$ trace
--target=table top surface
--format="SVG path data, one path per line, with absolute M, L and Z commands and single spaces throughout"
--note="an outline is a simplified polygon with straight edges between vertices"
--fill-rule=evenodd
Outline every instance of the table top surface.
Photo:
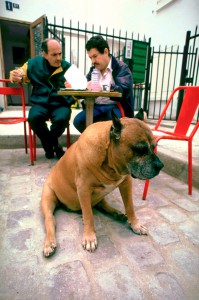
M 71 90 L 59 90 L 58 93 L 60 95 L 67 95 L 76 96 L 93 97 L 122 97 L 122 93 L 120 93 L 116 91 L 104 92 L 106 91 L 101 92 L 103 91 L 98 92 L 94 91 L 82 90 L 75 90 L 69 89 Z

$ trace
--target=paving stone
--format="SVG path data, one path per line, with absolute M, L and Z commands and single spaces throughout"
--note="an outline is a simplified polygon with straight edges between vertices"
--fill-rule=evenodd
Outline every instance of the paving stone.
M 14 162 L 12 160 L 12 158 L 8 157 L 8 159 L 5 155 L 5 158 L 2 154 L 2 157 L 0 154 L 1 166 L 0 171 L 4 170 L 2 169 L 6 170 L 5 175 L 7 173 L 9 172 L 7 170 L 10 170 L 10 162 L 12 161 L 13 163 L 14 165 Z
M 14 195 L 10 198 L 9 202 L 10 200 L 10 204 L 14 207 L 12 208 L 22 209 L 20 208 L 25 208 L 29 207 L 31 199 L 30 201 L 30 198 L 26 195 L 25 197 L 24 195 L 18 196 Z
M 48 299 L 57 300 L 70 299 L 79 300 L 84 299 L 90 295 L 92 295 L 91 293 L 92 287 L 85 269 L 81 261 L 77 260 L 60 265 L 50 270 L 50 274 L 48 275 L 49 287 L 49 292 Z
M 29 166 L 29 157 L 24 154 L 24 149 L 0 151 L 0 236 L 0 300 L 58 300 L 88 299 L 97 300 L 112 299 L 175 300 L 198 300 L 199 290 L 198 280 L 199 258 L 198 242 L 199 222 L 199 191 L 194 187 L 192 196 L 187 196 L 187 184 L 181 184 L 179 180 L 162 172 L 150 184 L 148 195 L 146 201 L 141 200 L 144 184 L 143 180 L 133 180 L 133 192 L 136 214 L 140 221 L 148 227 L 149 236 L 141 236 L 134 233 L 127 222 L 121 222 L 93 208 L 98 247 L 94 253 L 87 253 L 81 246 L 83 227 L 81 214 L 68 212 L 59 208 L 55 213 L 57 225 L 56 231 L 58 246 L 55 255 L 47 259 L 43 257 L 42 251 L 45 234 L 44 222 L 40 206 L 42 187 L 45 179 L 50 170 L 55 164 L 57 160 L 47 160 L 44 155 L 43 149 L 37 148 L 37 160 L 34 166 Z M 124 207 L 118 188 L 107 197 L 110 204 L 124 212 Z
M 198 254 L 190 249 L 179 249 L 172 251 L 172 256 L 175 262 L 179 267 L 183 269 L 184 272 L 183 272 L 186 277 L 186 273 L 189 273 L 190 275 L 194 275 L 199 278 L 199 254 Z
M 1 165 L 0 170 L 0 182 L 2 182 L 6 181 L 7 182 L 10 170 L 10 168 L 2 167 Z
M 192 195 L 186 195 L 187 199 L 191 201 L 199 202 L 199 191 L 194 188 L 193 187 L 193 191 Z
M 151 299 L 156 300 L 166 300 L 170 299 L 181 300 L 187 300 L 187 299 L 182 288 L 173 274 L 162 272 L 156 274 L 149 284 L 149 285 L 151 292 Z
M 15 185 L 19 185 L 26 184 L 24 185 L 30 184 L 30 177 L 28 176 L 21 175 L 23 176 L 16 175 L 18 176 L 13 176 L 9 178 L 9 184 L 14 186 Z
M 107 221 L 105 225 L 105 228 L 109 228 L 107 229 L 114 234 L 115 238 L 120 239 L 124 244 L 125 240 L 131 241 L 132 240 L 134 241 L 137 237 L 137 236 L 130 227 L 131 226 L 127 223 L 129 222 L 122 222 L 110 219 L 107 219 Z M 103 230 L 105 233 L 104 229 Z M 140 236 L 139 237 L 140 239 Z
M 138 210 L 142 208 L 145 208 L 147 206 L 145 201 L 141 199 L 139 198 L 141 197 L 134 197 L 133 199 L 134 207 L 137 211 Z M 125 211 L 124 207 L 122 211 L 124 212 Z
M 73 258 L 73 254 L 77 254 L 77 250 L 81 251 L 82 249 L 81 244 L 80 246 L 80 241 L 74 238 L 74 237 L 72 238 L 60 233 L 58 233 L 57 236 L 57 246 L 56 255 L 56 259 L 59 259 L 58 254 L 61 258 L 61 256 L 69 257 L 72 256 Z
M 65 231 L 65 233 L 69 236 L 73 236 L 78 237 L 79 235 L 79 227 L 82 226 L 83 228 L 83 223 L 81 214 L 70 212 L 65 211 L 60 209 L 61 210 L 57 209 L 55 213 L 54 216 L 55 214 L 56 224 L 57 222 L 56 230 L 57 232 L 61 231 Z
M 28 261 L 18 262 L 1 265 L 0 280 L 0 299 L 5 300 L 9 299 L 10 300 L 24 300 L 41 299 L 45 299 L 45 290 L 41 286 L 42 281 L 41 280 L 41 274 L 38 270 L 38 262 L 36 257 L 29 257 Z
M 183 224 L 179 226 L 179 228 L 185 235 L 186 236 L 191 240 L 193 244 L 199 245 L 199 233 L 198 235 L 199 229 L 199 224 L 197 223 L 198 224 L 192 223 L 185 223 L 187 224 Z
M 2 160 L 2 162 L 7 161 L 13 159 L 13 150 L 9 150 L 9 151 L 6 149 L 1 149 L 0 157 Z
M 29 167 L 22 165 L 21 167 L 17 167 L 12 170 L 12 172 L 11 176 L 18 176 L 27 175 L 29 174 L 30 176 L 31 171 L 31 167 Z
M 175 191 L 172 187 L 170 188 L 166 187 L 168 186 L 163 186 L 165 187 L 162 187 L 162 189 L 159 189 L 159 194 L 162 195 L 161 198 L 163 195 L 163 198 L 167 197 L 168 200 L 171 201 L 171 199 L 175 199 L 179 197 L 179 193 Z M 164 184 L 163 181 L 162 184 Z
M 172 208 L 168 207 L 170 208 L 163 208 L 159 210 L 160 214 L 165 217 L 165 218 L 169 220 L 169 222 L 174 223 L 178 223 L 186 221 L 188 218 L 187 216 L 180 211 L 176 209 Z
M 5 195 L 30 195 L 31 191 L 32 191 L 31 186 L 32 185 L 27 184 L 21 185 L 23 184 L 16 183 L 12 185 L 11 185 L 8 190 L 6 188 L 5 192 Z
M 199 214 L 194 214 L 196 215 L 192 215 L 193 220 L 197 222 L 199 222 Z
M 7 228 L 11 228 L 21 226 L 23 226 L 23 222 L 24 220 L 22 219 L 27 218 L 28 218 L 32 217 L 33 213 L 29 210 L 24 210 L 20 211 L 13 211 L 8 214 L 7 224 Z
M 129 268 L 127 265 L 122 265 L 109 269 L 108 271 L 99 273 L 99 274 L 95 273 L 95 280 L 102 290 L 103 294 L 102 299 L 106 300 L 107 299 L 115 299 L 119 300 L 121 299 L 130 300 L 134 299 L 139 300 L 144 299 L 143 296 L 142 292 L 139 286 L 139 284 L 136 280 L 133 273 Z
M 99 211 L 95 209 L 93 209 L 94 219 L 95 229 L 97 236 L 106 234 L 107 233 L 106 226 L 104 224 L 104 220 L 108 221 L 107 222 L 112 219 L 116 222 L 118 221 L 114 218 L 113 218 L 109 215 L 105 213 L 100 213 L 99 215 Z M 80 225 L 83 230 L 83 220 Z M 82 232 L 83 234 L 83 231 Z
M 4 195 L 0 195 L 0 200 L 1 206 L 0 204 L 1 210 L 0 208 L 0 213 L 4 213 L 5 211 L 5 215 L 8 211 L 9 202 L 8 204 L 9 197 L 7 200 L 7 197 Z
M 165 206 L 169 204 L 169 201 L 165 199 L 164 199 L 159 195 L 153 195 L 149 194 L 147 197 L 147 200 L 144 200 L 148 202 L 149 207 L 155 208 Z
M 158 252 L 149 242 L 140 242 L 134 243 L 130 245 L 124 245 L 124 247 L 123 249 L 128 257 L 129 257 L 129 259 L 134 261 L 136 265 L 138 265 L 141 270 L 144 267 L 148 267 L 163 263 L 164 261 L 163 257 Z
M 172 199 L 171 201 L 180 207 L 186 210 L 187 211 L 193 212 L 194 211 L 199 211 L 199 206 L 198 206 L 190 201 L 188 200 L 190 199 Z
M 171 243 L 174 243 L 179 241 L 179 237 L 178 236 L 172 229 L 168 224 L 156 224 L 155 228 L 154 226 L 152 227 L 150 226 L 149 230 L 150 234 L 152 237 L 158 244 L 163 245 L 167 245 Z
M 93 253 L 86 252 L 88 260 L 92 263 L 95 264 L 104 263 L 108 260 L 112 259 L 117 256 L 117 257 L 119 256 L 119 252 L 118 251 L 111 240 L 106 236 L 100 236 L 98 239 L 98 247 L 93 256 Z
M 44 184 L 46 180 L 46 177 L 44 176 L 42 177 L 36 178 L 35 183 L 38 187 L 39 186 L 43 187 Z
M 157 221 L 162 219 L 161 218 L 159 215 L 154 209 L 147 207 L 148 208 L 144 208 L 137 211 L 137 217 L 139 218 L 140 222 L 146 224 L 144 223 L 150 224 L 150 222 L 155 222 L 153 221 L 159 222 Z
M 43 163 L 44 164 L 35 165 L 34 168 L 36 168 L 36 172 L 38 177 L 44 177 L 46 178 L 50 171 L 52 167 L 51 164 Z
M 32 229 L 28 229 L 26 230 L 22 230 L 15 233 L 12 233 L 7 236 L 9 247 L 11 247 L 15 250 L 21 251 L 25 251 L 31 249 L 32 247 L 33 235 L 33 231 Z
M 1 261 L 1 252 L 4 248 L 4 244 L 3 243 L 4 239 L 1 237 L 4 237 L 5 232 L 6 224 L 7 215 L 2 213 L 0 213 L 0 237 L 1 235 L 0 244 L 0 263 Z
M 0 177 L 0 191 L 4 191 L 6 188 L 8 180 L 8 178 L 3 177 L 5 178 Z

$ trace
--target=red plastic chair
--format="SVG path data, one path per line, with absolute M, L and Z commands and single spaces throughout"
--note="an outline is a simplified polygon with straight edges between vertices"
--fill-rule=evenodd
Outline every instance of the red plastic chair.
M 28 153 L 27 133 L 26 128 L 27 117 L 26 116 L 26 110 L 25 101 L 24 90 L 22 84 L 18 84 L 18 87 L 4 86 L 0 86 L 0 94 L 3 95 L 17 95 L 21 96 L 22 109 L 22 113 L 21 116 L 11 116 L 1 117 L 0 115 L 0 124 L 7 125 L 22 123 L 24 123 L 24 141 L 25 153 Z M 32 135 L 31 130 L 29 125 L 28 123 L 29 134 L 28 138 L 29 142 L 30 154 L 30 161 L 31 165 L 34 165 L 33 153 L 32 142 Z M 0 82 L 4 83 L 10 83 L 12 82 L 8 79 L 0 79 Z
M 191 124 L 197 111 L 199 104 L 199 86 L 180 86 L 174 89 L 167 102 L 161 114 L 157 123 L 152 131 L 154 136 L 157 143 L 162 139 L 188 141 L 188 194 L 192 196 L 192 142 L 193 138 L 199 127 L 199 121 L 197 121 L 193 128 L 189 129 Z M 173 131 L 167 131 L 160 128 L 162 120 L 163 120 L 166 113 L 171 106 L 175 93 L 180 90 L 184 90 L 184 96 L 182 104 L 179 115 L 174 127 Z M 146 198 L 149 184 L 149 180 L 146 180 L 142 198 L 144 201 Z M 155 152 L 157 152 L 157 148 L 156 146 Z
M 37 134 L 33 133 L 32 137 L 33 153 L 33 157 L 35 161 L 36 159 L 36 135 Z M 70 124 L 69 124 L 66 129 L 67 129 L 66 141 L 66 145 L 67 149 L 69 148 L 71 144 L 70 139 Z
M 122 106 L 120 102 L 118 100 L 116 103 L 119 109 L 120 109 L 122 119 L 124 116 L 125 118 L 125 114 Z

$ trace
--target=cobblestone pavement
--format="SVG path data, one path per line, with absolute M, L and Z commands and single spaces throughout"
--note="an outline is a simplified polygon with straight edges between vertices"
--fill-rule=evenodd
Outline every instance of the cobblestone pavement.
M 139 236 L 133 233 L 127 223 L 121 223 L 94 209 L 95 224 L 98 241 L 98 249 L 93 253 L 89 253 L 83 250 L 80 243 L 83 229 L 81 214 L 67 212 L 61 209 L 56 211 L 58 248 L 56 254 L 52 257 L 47 259 L 42 256 L 43 241 L 45 233 L 43 219 L 40 209 L 40 201 L 42 186 L 48 173 L 57 160 L 49 161 L 45 159 L 42 149 L 38 149 L 38 158 L 35 166 L 28 166 L 29 158 L 22 149 L 15 150 L 0 150 L 0 229 L 1 233 L 0 252 L 1 267 L 0 272 L 0 300 L 28 300 L 89 299 L 94 300 L 103 299 L 122 299 L 187 300 L 199 300 L 199 190 L 193 189 L 193 196 L 187 196 L 187 185 L 163 172 L 157 177 L 152 180 L 149 189 L 147 201 L 141 201 L 144 181 L 134 180 L 134 199 L 137 215 L 148 228 L 149 236 Z M 107 198 L 116 207 L 123 210 L 123 206 L 117 189 Z

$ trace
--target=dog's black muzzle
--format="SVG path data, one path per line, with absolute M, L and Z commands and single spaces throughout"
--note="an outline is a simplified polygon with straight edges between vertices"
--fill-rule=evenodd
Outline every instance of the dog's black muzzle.
M 153 156 L 149 158 L 151 159 L 147 159 L 139 161 L 139 160 L 132 162 L 131 167 L 131 175 L 133 178 L 137 178 L 143 180 L 145 180 L 150 179 L 158 175 L 160 171 L 164 166 L 164 165 L 156 155 Z

